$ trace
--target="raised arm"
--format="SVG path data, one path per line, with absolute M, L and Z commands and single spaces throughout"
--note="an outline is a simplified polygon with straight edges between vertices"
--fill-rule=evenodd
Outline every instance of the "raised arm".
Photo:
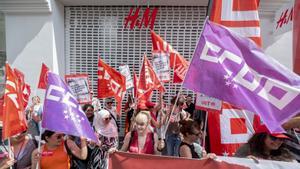
M 77 145 L 73 140 L 69 139 L 68 138 L 66 142 L 68 147 L 73 155 L 82 160 L 85 160 L 87 157 L 88 150 L 87 149 L 87 143 L 85 138 L 81 138 L 81 145 L 79 148 Z

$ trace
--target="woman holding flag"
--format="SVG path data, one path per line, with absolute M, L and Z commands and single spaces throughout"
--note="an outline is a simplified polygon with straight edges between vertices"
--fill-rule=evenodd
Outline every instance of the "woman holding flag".
M 42 135 L 42 139 L 46 142 L 45 144 L 41 146 L 41 153 L 38 152 L 38 149 L 35 149 L 32 154 L 32 166 L 31 168 L 35 169 L 38 163 L 39 168 L 42 169 L 69 169 L 70 167 L 70 159 L 65 146 L 66 146 L 64 140 L 64 134 L 55 132 L 46 129 Z M 80 148 L 76 146 L 76 143 L 71 140 L 67 140 L 67 144 L 73 155 L 82 160 L 86 159 L 87 155 L 87 148 L 86 141 L 85 139 L 81 139 L 81 146 Z

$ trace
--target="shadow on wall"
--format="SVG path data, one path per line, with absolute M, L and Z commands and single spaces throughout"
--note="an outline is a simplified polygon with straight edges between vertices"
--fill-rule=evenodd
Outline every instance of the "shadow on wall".
M 41 48 L 32 48 L 27 51 L 33 54 L 38 54 L 36 53 L 42 52 L 43 54 L 43 45 L 48 43 L 42 40 L 46 41 L 50 40 L 45 37 L 51 37 L 51 33 L 49 28 L 49 32 L 48 36 L 44 37 L 44 35 L 40 35 L 43 28 L 50 20 L 50 14 L 37 14 L 7 14 L 5 19 L 6 21 L 6 43 L 7 55 L 7 59 L 9 63 L 14 63 L 19 55 L 23 52 L 25 48 L 28 48 L 30 44 L 33 40 L 37 38 L 41 38 L 42 39 L 32 43 L 39 44 L 36 46 Z M 45 47 L 51 47 L 46 45 Z

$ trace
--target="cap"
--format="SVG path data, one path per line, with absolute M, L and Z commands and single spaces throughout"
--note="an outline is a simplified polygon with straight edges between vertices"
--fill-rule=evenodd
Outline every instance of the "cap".
M 145 106 L 148 108 L 153 108 L 156 104 L 154 102 L 148 101 L 145 103 Z
M 255 133 L 266 133 L 277 138 L 288 139 L 289 139 L 289 137 L 283 133 L 279 133 L 273 132 L 275 133 L 270 132 L 270 130 L 265 126 L 267 125 L 263 124 L 256 128 Z

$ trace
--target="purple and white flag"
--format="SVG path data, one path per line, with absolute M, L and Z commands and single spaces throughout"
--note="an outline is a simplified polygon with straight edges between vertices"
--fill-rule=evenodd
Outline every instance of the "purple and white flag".
M 81 136 L 94 141 L 97 142 L 96 136 L 86 116 L 81 107 L 78 103 L 77 99 L 72 95 L 72 93 L 63 80 L 60 76 L 49 72 L 48 75 L 48 85 L 45 98 L 44 105 L 44 109 L 42 123 L 42 127 L 49 130 L 54 131 L 61 132 L 66 134 L 80 137 Z
M 272 58 L 265 55 L 263 51 L 247 38 L 242 37 L 230 31 L 224 27 L 207 21 L 198 43 L 183 85 L 186 88 L 230 103 L 236 106 L 259 114 L 270 130 L 275 132 L 283 131 L 280 125 L 300 112 L 300 77 L 280 64 Z

